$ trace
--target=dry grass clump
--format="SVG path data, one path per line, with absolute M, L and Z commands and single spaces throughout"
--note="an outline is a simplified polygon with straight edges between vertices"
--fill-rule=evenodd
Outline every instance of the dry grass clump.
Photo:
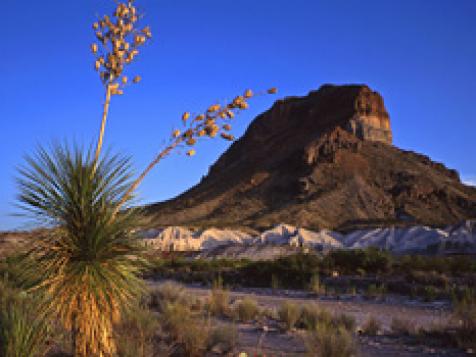
M 156 315 L 151 311 L 142 307 L 137 307 L 127 315 L 115 329 L 115 337 L 117 341 L 117 352 L 122 357 L 134 357 L 138 356 L 145 357 L 150 357 L 155 356 L 154 343 L 155 338 L 160 327 L 159 321 Z
M 463 293 L 462 297 L 454 302 L 454 316 L 460 326 L 457 331 L 457 337 L 458 345 L 464 348 L 468 348 L 476 351 L 476 291 L 469 289 Z
M 300 307 L 296 304 L 289 301 L 284 301 L 281 305 L 278 311 L 278 315 L 281 321 L 284 322 L 286 329 L 289 330 L 293 329 L 301 316 L 301 311 Z
M 309 330 L 317 329 L 315 328 L 319 325 L 324 324 L 337 328 L 342 327 L 349 331 L 353 331 L 355 327 L 355 320 L 352 316 L 342 313 L 334 316 L 328 311 L 324 309 L 320 308 L 315 304 L 307 304 L 302 307 L 300 316 L 299 321 L 299 325 Z
M 305 304 L 302 309 L 300 321 L 300 325 L 309 330 L 315 329 L 319 323 L 323 323 L 330 324 L 332 323 L 332 315 L 326 310 L 320 308 L 315 304 Z
M 168 281 L 161 284 L 150 292 L 149 299 L 150 299 L 149 304 L 150 307 L 157 310 L 162 311 L 165 305 L 169 303 L 178 303 L 183 304 L 187 306 L 188 300 L 185 287 L 181 284 L 172 281 Z
M 174 344 L 181 348 L 184 354 L 188 356 L 202 356 L 208 345 L 210 330 L 209 324 L 201 316 L 193 314 L 193 313 L 188 306 L 178 303 L 167 303 L 161 315 L 162 330 L 166 333 L 171 341 L 171 344 Z
M 379 321 L 373 316 L 371 316 L 365 323 L 362 328 L 362 333 L 369 336 L 376 336 L 381 329 L 381 326 Z
M 356 352 L 356 347 L 351 333 L 341 326 L 337 328 L 330 324 L 323 323 L 319 323 L 314 330 L 309 330 L 305 338 L 305 342 L 309 356 L 318 357 L 346 357 L 355 356 Z
M 36 304 L 35 300 L 25 294 L 15 290 L 0 282 L 0 356 L 10 357 L 23 356 L 43 356 L 46 352 L 48 348 L 46 342 L 50 334 L 48 323 L 41 314 Z
M 208 303 L 208 308 L 211 314 L 215 316 L 228 316 L 230 313 L 230 298 L 228 289 L 223 288 L 223 284 L 222 279 L 217 279 L 213 284 Z
M 256 319 L 256 318 L 260 311 L 256 300 L 250 297 L 246 297 L 238 303 L 235 310 L 236 317 L 241 321 L 246 322 Z
M 237 344 L 238 336 L 238 330 L 235 324 L 227 324 L 214 327 L 211 331 L 208 344 L 209 350 L 218 350 L 222 352 L 222 353 L 233 352 Z

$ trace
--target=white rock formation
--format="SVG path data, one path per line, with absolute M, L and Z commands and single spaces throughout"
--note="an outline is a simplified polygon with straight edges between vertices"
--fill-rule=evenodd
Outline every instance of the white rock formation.
M 461 224 L 443 229 L 432 228 L 424 226 L 417 226 L 406 228 L 398 228 L 392 227 L 353 231 L 345 235 L 334 231 L 324 230 L 317 232 L 284 224 L 279 225 L 256 236 L 235 230 L 211 228 L 203 231 L 193 232 L 185 227 L 168 227 L 163 229 L 147 230 L 140 233 L 144 244 L 154 249 L 169 251 L 209 251 L 220 247 L 238 245 L 278 245 L 296 247 L 305 247 L 323 250 L 344 248 L 349 249 L 376 247 L 398 253 L 422 251 L 429 249 L 440 251 L 448 251 L 466 249 L 476 252 L 476 221 L 466 221 Z

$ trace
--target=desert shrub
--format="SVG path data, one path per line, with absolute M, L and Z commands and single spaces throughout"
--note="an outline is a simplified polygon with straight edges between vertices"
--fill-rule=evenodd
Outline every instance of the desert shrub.
M 296 324 L 299 320 L 301 316 L 301 311 L 300 307 L 296 304 L 289 301 L 284 301 L 281 305 L 278 311 L 278 315 L 280 319 L 284 323 L 287 330 L 291 330 Z
M 386 288 L 384 284 L 377 285 L 375 284 L 370 284 L 367 288 L 365 295 L 368 298 L 380 298 L 384 296 L 386 292 Z
M 305 342 L 309 356 L 318 357 L 347 357 L 354 356 L 356 352 L 356 348 L 351 334 L 345 328 L 341 327 L 336 328 L 329 324 L 321 323 L 316 326 L 315 329 L 308 331 L 305 338 Z
M 181 284 L 172 281 L 168 281 L 161 284 L 155 288 L 150 292 L 150 299 L 149 303 L 150 307 L 155 309 L 162 310 L 166 304 L 171 303 L 176 303 L 187 304 L 188 300 L 185 287 Z
M 119 356 L 124 357 L 151 357 L 155 355 L 154 346 L 154 340 L 160 325 L 157 316 L 151 311 L 141 306 L 138 306 L 128 313 L 118 325 L 115 329 L 115 337 L 117 341 L 117 351 Z
M 251 262 L 242 268 L 239 273 L 241 279 L 241 283 L 251 286 L 259 286 L 264 287 L 273 282 L 273 275 L 279 278 L 279 286 L 283 288 L 299 288 L 297 289 L 307 288 L 310 280 L 312 276 L 318 273 L 321 263 L 321 258 L 315 254 L 307 254 L 299 253 L 297 254 L 279 258 L 273 261 L 259 261 Z
M 463 347 L 468 348 L 476 349 L 476 295 L 475 291 L 471 289 L 467 289 L 461 298 L 454 301 L 454 317 L 456 318 L 460 325 L 457 331 L 457 336 L 458 344 Z
M 333 322 L 336 327 L 342 327 L 349 331 L 353 331 L 355 328 L 355 319 L 353 316 L 345 314 L 346 313 L 341 313 L 334 317 Z
M 305 304 L 302 309 L 300 318 L 299 325 L 309 330 L 313 330 L 317 327 L 319 323 L 323 323 L 330 324 L 332 323 L 332 316 L 327 310 L 319 308 L 316 304 Z
M 47 349 L 46 343 L 49 336 L 49 326 L 38 309 L 35 300 L 29 297 L 24 293 L 12 289 L 0 282 L 0 356 L 4 357 L 43 356 Z
M 425 286 L 424 289 L 424 301 L 429 302 L 433 301 L 436 299 L 437 295 L 437 290 L 432 286 Z
M 167 303 L 164 307 L 161 317 L 162 330 L 169 335 L 170 339 L 176 344 L 182 347 L 185 355 L 190 356 L 202 356 L 208 344 L 210 330 L 209 325 L 203 318 L 194 315 L 189 306 L 179 303 Z
M 238 335 L 238 330 L 235 324 L 229 324 L 217 326 L 212 329 L 208 343 L 209 350 L 217 346 L 221 347 L 219 349 L 223 352 L 232 352 L 235 348 L 237 343 Z
M 321 284 L 320 278 L 318 274 L 314 274 L 311 278 L 309 285 L 309 290 L 314 293 L 318 295 L 326 294 L 325 293 L 325 289 L 324 285 Z
M 357 270 L 375 274 L 388 272 L 391 268 L 392 260 L 390 253 L 372 247 L 367 249 L 339 250 L 331 251 L 326 258 L 328 262 L 327 265 L 344 274 L 355 274 Z
M 164 305 L 161 314 L 161 323 L 164 331 L 168 333 L 172 339 L 179 341 L 183 341 L 183 332 L 192 324 L 193 316 L 192 312 L 188 306 L 180 303 L 175 303 L 169 302 Z
M 381 328 L 380 322 L 373 316 L 371 316 L 365 323 L 362 328 L 362 333 L 366 335 L 372 336 L 376 336 L 380 330 Z
M 274 290 L 280 289 L 279 288 L 280 285 L 278 276 L 276 274 L 272 274 L 271 279 L 271 288 Z
M 199 357 L 203 356 L 206 350 L 210 336 L 209 337 L 210 330 L 206 323 L 203 319 L 199 319 L 195 320 L 192 320 L 192 322 L 182 333 L 182 342 L 184 351 L 186 356 L 195 357 Z
M 415 329 L 410 321 L 394 317 L 391 322 L 391 326 L 390 327 L 393 334 L 400 335 L 405 335 L 407 336 L 412 334 L 415 333 Z
M 259 312 L 259 308 L 257 303 L 255 299 L 249 297 L 245 297 L 244 299 L 239 302 L 236 308 L 236 312 L 237 318 L 241 321 L 246 322 L 255 319 Z
M 337 328 L 341 327 L 349 331 L 353 331 L 355 328 L 355 321 L 354 317 L 343 313 L 337 315 L 333 315 L 327 310 L 320 308 L 314 304 L 307 304 L 302 307 L 299 319 L 298 325 L 308 330 L 314 330 L 318 325 L 325 324 Z
M 209 300 L 209 312 L 216 316 L 221 316 L 228 315 L 230 310 L 229 305 L 230 304 L 229 291 L 223 288 L 223 281 L 220 277 L 214 281 Z

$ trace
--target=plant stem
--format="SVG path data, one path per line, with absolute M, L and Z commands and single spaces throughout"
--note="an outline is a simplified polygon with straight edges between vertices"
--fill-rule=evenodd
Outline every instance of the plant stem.
M 173 149 L 183 141 L 183 137 L 178 137 L 156 156 L 154 159 L 145 169 L 140 175 L 132 184 L 128 190 L 124 195 L 119 203 L 116 207 L 110 219 L 112 219 L 116 216 L 120 209 L 130 197 L 132 193 L 136 190 L 145 177 L 159 161 L 169 154 Z
M 100 153 L 102 148 L 103 138 L 105 130 L 106 121 L 108 113 L 111 96 L 111 87 L 109 83 L 106 87 L 106 92 L 105 101 L 103 107 L 103 112 L 100 129 L 95 155 L 93 170 L 93 176 L 95 173 Z

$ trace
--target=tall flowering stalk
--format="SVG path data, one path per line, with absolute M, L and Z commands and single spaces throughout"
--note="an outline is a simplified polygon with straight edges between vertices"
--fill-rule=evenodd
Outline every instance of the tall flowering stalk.
M 139 82 L 141 77 L 135 76 L 130 82 L 125 74 L 126 66 L 136 60 L 140 48 L 153 36 L 149 27 L 138 28 L 140 16 L 132 0 L 118 2 L 112 16 L 105 15 L 92 25 L 97 41 L 90 46 L 96 60 L 94 64 L 105 90 L 105 99 L 98 138 L 95 147 L 85 153 L 81 148 L 56 145 L 47 150 L 40 147 L 36 154 L 26 158 L 26 164 L 18 171 L 19 206 L 52 229 L 39 236 L 28 252 L 24 265 L 25 278 L 33 284 L 33 289 L 43 297 L 42 310 L 45 314 L 61 321 L 65 327 L 71 331 L 74 356 L 113 356 L 117 349 L 112 333 L 114 326 L 125 312 L 134 305 L 145 288 L 140 273 L 144 263 L 143 252 L 134 233 L 140 220 L 138 210 L 131 207 L 135 192 L 148 173 L 165 157 L 178 147 L 187 147 L 187 156 L 195 155 L 194 147 L 200 138 L 218 136 L 226 140 L 235 139 L 230 133 L 231 123 L 237 114 L 249 107 L 248 101 L 255 95 L 249 89 L 226 104 L 212 104 L 205 112 L 195 115 L 185 112 L 182 116 L 183 130 L 176 129 L 171 133 L 167 144 L 163 150 L 156 154 L 148 166 L 134 179 L 129 158 L 102 152 L 107 117 L 111 100 L 115 95 L 122 95 L 129 84 Z M 267 93 L 275 93 L 277 89 L 271 88 Z

